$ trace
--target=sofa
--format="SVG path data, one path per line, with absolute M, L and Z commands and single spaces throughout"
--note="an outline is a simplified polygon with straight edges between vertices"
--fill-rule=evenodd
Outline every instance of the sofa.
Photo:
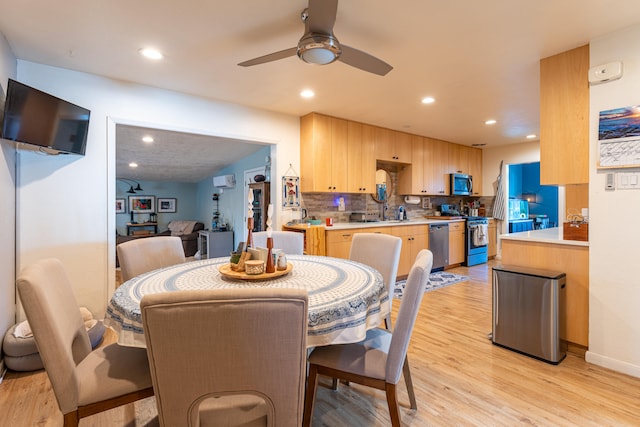
M 158 236 L 170 236 L 172 235 L 181 237 L 183 248 L 185 253 L 185 257 L 193 257 L 198 250 L 198 239 L 199 231 L 204 229 L 204 223 L 197 221 L 171 221 L 168 225 L 168 229 L 158 234 L 147 234 L 126 236 L 118 235 L 116 237 L 116 245 L 135 239 L 144 238 L 152 238 Z M 119 265 L 116 252 L 116 267 L 120 266 Z

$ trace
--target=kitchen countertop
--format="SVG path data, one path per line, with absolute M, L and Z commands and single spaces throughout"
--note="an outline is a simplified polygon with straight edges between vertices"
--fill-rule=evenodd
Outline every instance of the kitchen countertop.
M 334 223 L 334 226 L 325 226 L 326 231 L 337 230 L 345 230 L 361 228 L 374 228 L 394 226 L 424 225 L 441 223 L 460 222 L 466 221 L 462 218 L 460 219 L 443 219 L 439 220 L 431 219 L 414 219 L 403 221 L 389 221 L 367 222 Z
M 500 235 L 501 240 L 508 240 L 528 242 L 549 243 L 576 246 L 589 246 L 589 242 L 573 240 L 565 240 L 563 237 L 563 232 L 562 228 L 555 227 L 557 228 L 551 228 L 507 234 Z

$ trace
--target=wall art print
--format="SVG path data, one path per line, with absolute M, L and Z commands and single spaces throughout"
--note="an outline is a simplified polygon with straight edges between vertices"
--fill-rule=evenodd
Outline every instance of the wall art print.
M 604 169 L 611 168 L 640 167 L 640 105 L 631 106 L 601 111 L 599 115 L 598 141 L 599 143 L 599 155 L 598 168 Z
M 300 178 L 296 176 L 282 176 L 283 192 L 283 208 L 300 208 L 300 193 L 299 186 Z

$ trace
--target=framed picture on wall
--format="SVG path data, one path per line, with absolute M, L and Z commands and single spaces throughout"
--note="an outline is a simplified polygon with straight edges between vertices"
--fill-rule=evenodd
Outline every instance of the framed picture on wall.
M 175 213 L 177 210 L 177 199 L 175 198 L 158 198 L 157 203 L 158 207 L 157 212 L 160 213 Z
M 124 199 L 116 199 L 115 202 L 115 212 L 116 214 L 121 213 L 126 213 L 126 200 Z
M 135 213 L 153 213 L 155 210 L 155 196 L 139 196 L 129 196 L 129 208 L 130 212 Z

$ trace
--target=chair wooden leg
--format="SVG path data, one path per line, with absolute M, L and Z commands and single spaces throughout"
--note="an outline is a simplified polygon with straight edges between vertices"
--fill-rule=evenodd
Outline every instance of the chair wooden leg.
M 313 416 L 316 388 L 317 390 L 318 377 L 317 366 L 312 364 L 309 367 L 309 372 L 307 380 L 307 386 L 305 398 L 303 421 L 303 427 L 310 427 Z
M 386 396 L 389 409 L 392 427 L 400 427 L 401 425 L 400 411 L 396 391 L 396 385 L 394 384 L 386 383 L 385 388 Z
M 78 411 L 74 411 L 63 415 L 63 426 L 66 427 L 78 427 L 79 423 L 79 416 Z
M 335 391 L 338 389 L 339 381 L 337 378 L 333 378 L 332 380 L 332 384 L 331 389 Z
M 410 402 L 411 409 L 417 409 L 417 402 L 415 396 L 410 370 L 408 359 L 408 355 L 405 359 L 403 367 L 403 373 L 405 381 Z

